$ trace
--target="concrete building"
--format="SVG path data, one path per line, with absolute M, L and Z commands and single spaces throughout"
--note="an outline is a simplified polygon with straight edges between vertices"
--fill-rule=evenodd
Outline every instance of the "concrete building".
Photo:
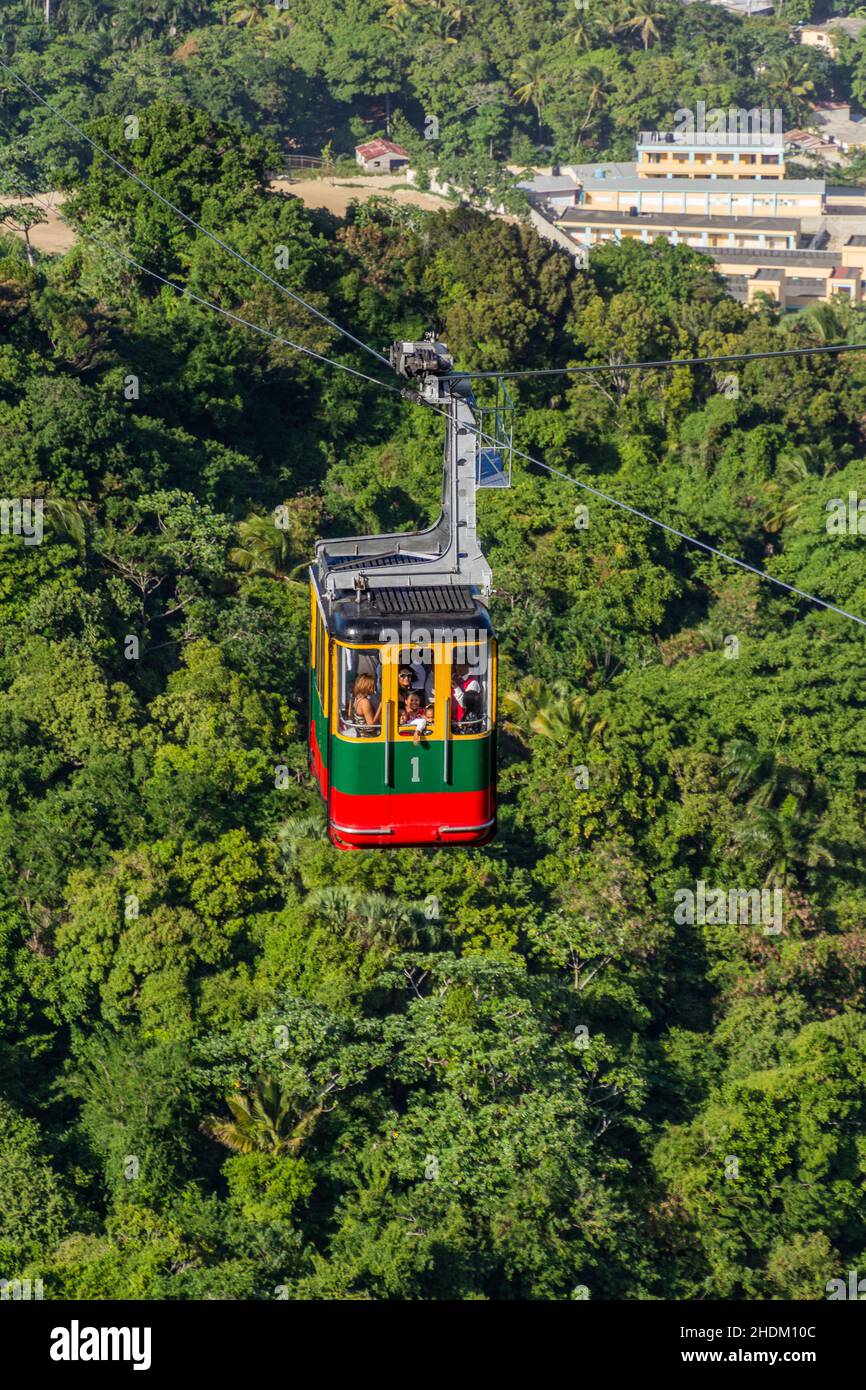
M 862 279 L 866 276 L 866 189 L 842 185 L 828 188 L 824 179 L 785 178 L 784 141 L 811 143 L 809 131 L 780 133 L 759 129 L 724 134 L 642 131 L 637 141 L 637 163 L 566 167 L 522 184 L 530 200 L 534 225 L 551 241 L 571 251 L 577 264 L 584 264 L 591 248 L 601 242 L 635 240 L 650 244 L 659 239 L 689 246 L 708 255 L 734 297 L 754 305 L 765 295 L 786 310 L 843 295 L 859 306 L 863 301 Z M 832 107 L 838 119 L 850 119 L 850 108 Z
M 717 134 L 707 131 L 642 131 L 638 137 L 636 170 L 640 177 L 651 178 L 769 179 L 782 180 L 785 174 L 784 138 L 781 133 L 751 131 Z
M 756 303 L 759 295 L 765 295 L 783 309 L 787 307 L 786 284 L 786 275 L 783 269 L 760 268 L 747 282 L 746 301 L 750 306 Z
M 824 210 L 825 180 L 764 180 L 693 178 L 685 179 L 645 179 L 637 176 L 590 179 L 584 184 L 578 200 L 580 205 L 596 209 L 644 212 L 709 214 L 724 216 L 820 217 Z
M 819 24 L 803 24 L 795 32 L 799 34 L 800 43 L 818 48 L 834 58 L 838 56 L 838 42 L 840 34 L 856 40 L 866 27 L 866 19 L 840 16 L 835 16 Z
M 801 267 L 793 265 L 789 267 L 760 267 L 745 282 L 745 303 L 753 304 L 760 293 L 766 294 L 784 310 L 805 308 L 819 300 L 831 300 L 841 295 L 858 305 L 862 302 L 862 276 L 859 268 L 836 265 L 825 275 L 820 276 L 797 274 L 800 269 L 810 270 L 809 265 Z
M 842 250 L 843 261 L 847 266 L 858 267 L 866 276 L 866 235 L 856 233 L 848 238 Z
M 852 115 L 851 108 L 847 102 L 817 102 L 813 109 L 812 120 L 819 136 L 832 142 L 844 152 L 866 146 L 866 119 L 861 115 Z M 862 21 L 866 25 L 866 20 Z
M 686 244 L 705 251 L 725 247 L 733 250 L 794 250 L 799 243 L 800 220 L 791 218 L 719 216 L 692 214 L 633 213 L 576 207 L 566 209 L 557 215 L 555 223 L 586 248 L 603 241 L 632 239 L 651 242 L 661 235 L 674 244 Z
M 408 167 L 410 160 L 410 155 L 404 148 L 389 140 L 377 139 L 355 147 L 356 162 L 368 172 L 393 172 Z

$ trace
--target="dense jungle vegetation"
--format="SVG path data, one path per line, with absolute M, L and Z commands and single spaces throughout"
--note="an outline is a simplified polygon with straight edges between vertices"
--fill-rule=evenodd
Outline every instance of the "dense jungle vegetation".
M 112 245 L 197 295 L 367 372 L 370 359 L 175 217 L 8 95 L 1 119 L 62 177 L 75 221 L 100 240 L 30 263 L 18 239 L 0 240 L 0 475 L 3 495 L 45 498 L 45 543 L 0 535 L 0 1276 L 42 1279 L 46 1298 L 570 1299 L 823 1298 L 826 1282 L 866 1263 L 866 931 L 864 639 L 854 622 L 801 601 L 531 467 L 517 466 L 511 492 L 481 494 L 478 514 L 497 589 L 493 607 L 502 642 L 501 835 L 486 851 L 342 855 L 330 847 L 304 761 L 308 595 L 303 574 L 315 535 L 414 525 L 436 514 L 441 423 L 407 402 L 230 323 L 109 255 Z M 201 59 L 172 67 L 170 26 L 219 19 L 223 5 L 149 5 L 137 38 L 89 22 L 134 8 L 61 2 L 43 50 L 36 6 L 26 44 L 4 8 L 2 40 L 14 60 L 172 201 L 269 270 L 283 247 L 279 279 L 377 348 L 437 322 L 462 367 L 538 366 L 866 341 L 866 312 L 833 304 L 783 319 L 737 305 L 697 251 L 632 243 L 596 249 L 586 272 L 524 225 L 464 208 L 433 214 L 375 199 L 340 221 L 266 188 L 283 119 L 374 99 L 383 32 L 406 90 L 437 70 L 399 57 L 399 20 L 369 19 L 370 51 L 348 63 L 345 25 L 297 17 L 287 37 L 214 22 L 200 32 Z M 854 355 L 751 362 L 723 376 L 702 368 L 519 383 L 518 443 L 552 464 L 837 604 L 866 616 L 863 536 L 827 530 L 827 502 L 866 494 L 866 359 Z M 451 62 L 489 72 L 481 32 L 506 69 L 547 33 L 549 7 L 479 3 L 465 11 Z M 783 929 L 675 920 L 674 893 L 697 883 L 783 891 Z M 663 60 L 685 72 L 697 10 L 658 5 L 677 41 L 622 49 L 623 70 Z M 739 42 L 735 20 L 702 10 L 707 42 Z M 137 141 L 123 135 L 131 103 L 141 118 Z M 283 504 L 291 525 L 277 531 L 269 514 Z M 248 110 L 234 107 L 246 63 Z
M 604 158 L 631 160 L 636 131 L 667 126 L 678 108 L 768 106 L 781 111 L 786 128 L 808 121 L 809 103 L 819 99 L 866 101 L 866 37 L 840 40 L 838 59 L 791 41 L 794 23 L 852 11 L 852 0 L 778 0 L 774 17 L 744 21 L 719 7 L 668 0 L 376 0 L 18 0 L 5 0 L 0 11 L 0 55 L 75 121 L 99 115 L 124 116 L 153 100 L 174 99 L 278 142 L 283 158 L 288 151 L 351 157 L 355 141 L 386 131 L 407 144 L 419 171 L 433 166 L 466 189 L 502 195 L 509 182 L 503 166 Z M 0 158 L 16 160 L 44 189 L 54 185 L 56 166 L 80 162 L 80 148 L 44 109 L 0 71 Z

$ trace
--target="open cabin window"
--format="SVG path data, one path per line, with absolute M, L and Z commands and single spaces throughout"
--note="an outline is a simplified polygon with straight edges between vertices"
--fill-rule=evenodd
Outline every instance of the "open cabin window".
M 435 651 L 432 644 L 398 647 L 395 652 L 396 663 L 397 733 L 400 738 L 412 737 L 417 732 L 426 737 L 433 735 L 435 725 L 436 679 Z
M 488 732 L 492 726 L 494 677 L 492 665 L 492 644 L 485 640 L 455 646 L 448 662 L 450 730 L 451 738 L 474 736 Z
M 375 647 L 360 648 L 340 646 L 337 650 L 339 655 L 337 672 L 338 732 L 346 737 L 379 738 L 382 730 L 383 686 L 383 667 L 381 650 Z M 372 715 L 374 722 L 369 721 L 367 714 Z

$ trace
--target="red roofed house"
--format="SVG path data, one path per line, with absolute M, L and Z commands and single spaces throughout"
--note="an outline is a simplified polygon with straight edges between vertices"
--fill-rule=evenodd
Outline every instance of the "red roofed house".
M 355 147 L 356 160 L 366 171 L 377 172 L 393 172 L 409 165 L 411 156 L 404 148 L 389 140 L 379 138 Z

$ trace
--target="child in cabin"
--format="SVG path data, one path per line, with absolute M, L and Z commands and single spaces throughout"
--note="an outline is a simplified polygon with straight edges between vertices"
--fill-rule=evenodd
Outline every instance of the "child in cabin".
M 414 729 L 413 744 L 418 745 L 427 727 L 428 718 L 432 718 L 432 706 L 425 711 L 422 702 L 421 692 L 411 689 L 406 695 L 400 708 L 399 721 L 402 730 L 405 725 L 407 733 L 409 728 Z

